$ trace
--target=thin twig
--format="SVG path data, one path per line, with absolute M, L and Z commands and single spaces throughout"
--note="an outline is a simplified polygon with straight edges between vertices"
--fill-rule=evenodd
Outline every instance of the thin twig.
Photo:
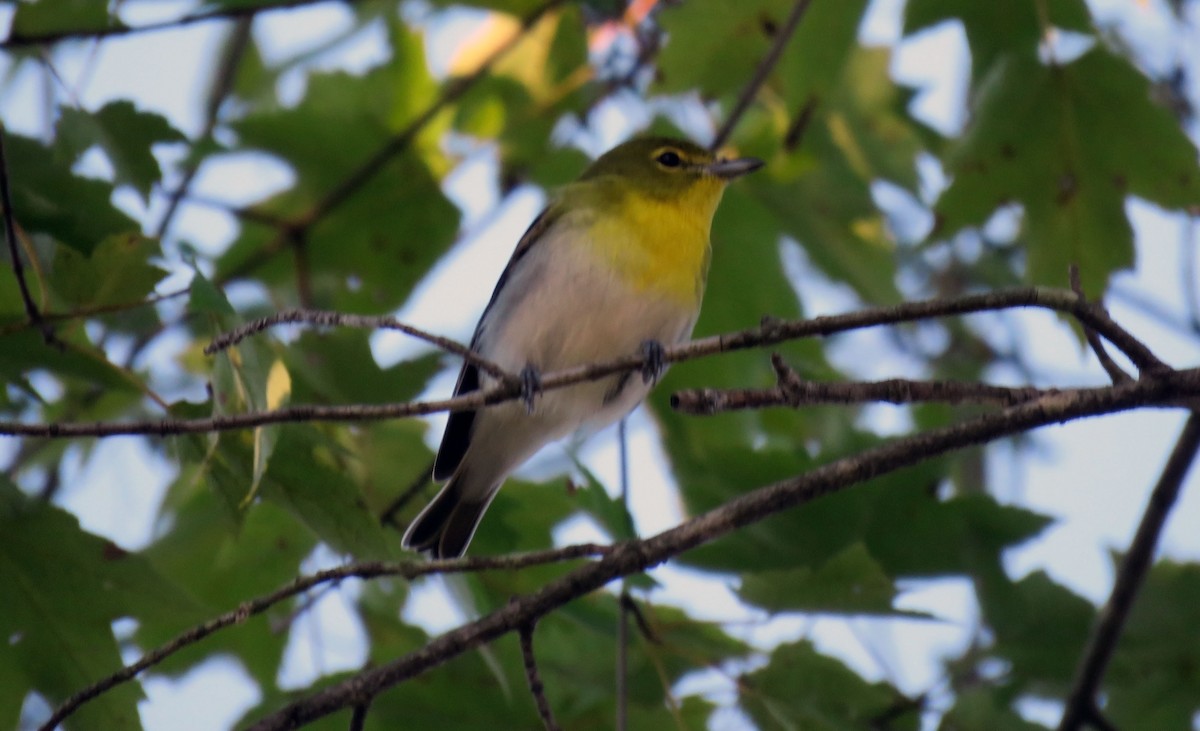
M 1118 281 L 1112 284 L 1108 291 L 1112 299 L 1129 308 L 1134 309 L 1185 336 L 1194 336 L 1200 333 L 1200 326 L 1193 326 L 1187 318 L 1175 312 L 1167 305 L 1144 292 Z
M 331 0 L 280 0 L 256 6 L 236 5 L 212 11 L 187 14 L 170 20 L 159 21 L 138 26 L 131 26 L 119 23 L 99 28 L 77 29 L 65 29 L 26 35 L 11 32 L 9 37 L 0 43 L 0 49 L 4 50 L 58 42 L 66 40 L 84 40 L 160 31 L 184 27 L 194 24 L 252 16 L 260 13 L 324 3 Z M 351 4 L 359 0 L 336 0 L 343 4 Z
M 186 631 L 167 643 L 147 653 L 134 663 L 74 694 L 55 710 L 38 731 L 51 731 L 84 703 L 125 682 L 177 652 L 229 626 L 242 623 L 279 603 L 321 584 L 341 581 L 348 578 L 366 579 L 389 576 L 411 579 L 424 575 L 519 569 L 531 566 L 606 555 L 612 548 L 595 544 L 579 544 L 556 549 L 492 557 L 475 557 L 444 560 L 355 563 L 298 578 L 275 591 L 243 603 L 236 609 L 218 616 Z
M 11 258 L 14 275 L 17 281 L 29 325 L 39 327 L 48 343 L 53 340 L 52 331 L 44 321 L 39 310 L 32 297 L 24 273 L 24 268 L 17 241 L 17 237 L 5 148 L 6 127 L 0 122 L 0 205 L 4 218 L 4 236 Z
M 532 622 L 521 627 L 519 631 L 519 636 L 526 677 L 538 711 L 539 716 L 546 731 L 561 731 L 561 727 L 556 722 L 544 691 L 544 686 L 540 677 L 532 644 L 534 626 Z
M 64 312 L 46 312 L 41 315 L 42 321 L 47 323 L 89 318 L 101 315 L 118 313 L 155 305 L 160 302 L 186 295 L 190 293 L 190 287 L 163 294 L 154 294 L 143 300 L 129 302 L 94 305 Z M 31 325 L 28 321 L 24 321 L 0 327 L 0 337 L 28 329 Z
M 895 440 L 808 471 L 797 477 L 751 491 L 683 524 L 647 539 L 621 542 L 600 560 L 571 571 L 530 594 L 519 597 L 491 613 L 433 639 L 426 646 L 403 657 L 322 688 L 257 721 L 252 731 L 277 731 L 296 728 L 398 684 L 467 651 L 535 621 L 564 604 L 600 588 L 616 578 L 643 571 L 691 549 L 774 514 L 846 488 L 851 485 L 961 449 L 1055 423 L 1131 409 L 1180 395 L 1172 384 L 1174 374 L 1154 374 L 1127 384 L 1108 386 L 1085 393 L 1061 393 L 958 424 Z
M 628 597 L 627 589 L 623 581 L 618 603 L 618 616 L 616 646 L 615 691 L 615 731 L 627 731 L 628 727 L 628 655 L 629 633 L 629 619 L 626 607 L 626 601 Z
M 240 62 L 250 41 L 253 16 L 246 16 L 238 19 L 222 48 L 220 59 L 205 107 L 204 125 L 193 148 L 211 139 L 217 124 L 220 108 L 232 89 Z M 181 202 L 187 195 L 201 164 L 201 159 L 190 159 L 185 162 L 181 181 L 167 196 L 166 209 L 156 228 L 155 237 L 161 239 L 166 235 Z
M 212 355 L 239 343 L 246 338 L 282 324 L 306 323 L 313 325 L 395 330 L 433 345 L 449 353 L 460 356 L 492 376 L 507 381 L 513 380 L 513 376 L 498 365 L 452 339 L 436 335 L 401 322 L 390 316 L 370 316 L 340 313 L 329 311 L 301 309 L 289 309 L 247 323 L 233 330 L 217 336 L 204 348 L 205 355 Z
M 371 704 L 369 700 L 354 706 L 352 715 L 349 727 L 349 731 L 363 731 L 367 715 Z
M 402 509 L 431 481 L 435 460 L 430 460 L 428 464 L 421 470 L 417 474 L 407 487 L 387 506 L 381 514 L 380 520 L 382 524 L 390 524 L 400 529 L 404 528 L 395 522 L 395 515 Z
M 616 646 L 615 689 L 615 731 L 626 731 L 628 727 L 628 654 L 629 632 L 626 605 L 628 598 L 628 586 L 622 581 L 618 611 Z M 628 516 L 628 501 L 630 482 L 628 450 L 627 416 L 618 423 L 618 460 L 620 484 L 620 495 L 622 506 Z
M 1189 417 L 1153 490 L 1130 548 L 1122 560 L 1109 598 L 1098 617 L 1078 666 L 1073 686 L 1067 700 L 1064 714 L 1058 727 L 1059 731 L 1076 731 L 1088 722 L 1095 723 L 1100 717 L 1097 698 L 1105 672 L 1114 652 L 1132 607 L 1149 571 L 1164 524 L 1176 502 L 1183 483 L 1200 447 L 1200 413 L 1193 412 Z
M 1200 293 L 1197 280 L 1200 275 L 1197 265 L 1197 248 L 1200 243 L 1196 238 L 1198 213 L 1190 210 L 1186 215 L 1182 225 L 1183 229 L 1181 233 L 1181 282 L 1183 290 L 1188 323 L 1193 332 L 1200 332 Z
M 814 94 L 807 99 L 786 131 L 783 140 L 783 146 L 786 151 L 794 151 L 800 144 L 809 127 L 819 103 L 819 97 Z
M 769 75 L 776 65 L 811 3 L 811 0 L 797 0 L 784 24 L 778 31 L 770 48 L 761 60 L 753 75 L 742 90 L 732 110 L 718 131 L 710 147 L 714 151 L 726 143 L 734 128 L 745 113 Z
M 1111 358 L 1099 336 L 1093 329 L 1086 324 L 1082 324 L 1086 340 L 1102 366 L 1114 384 L 1128 381 L 1132 378 Z M 1079 298 L 1082 303 L 1086 303 L 1087 299 L 1082 287 L 1078 265 L 1071 264 L 1068 269 L 1070 288 Z M 1096 307 L 1103 307 L 1098 302 Z
M 676 363 L 718 353 L 771 345 L 790 340 L 829 335 L 858 329 L 932 318 L 1011 308 L 1032 307 L 1067 313 L 1093 328 L 1124 352 L 1144 374 L 1168 374 L 1172 384 L 1188 377 L 1186 372 L 1174 373 L 1143 344 L 1107 316 L 1082 302 L 1069 289 L 1021 288 L 949 299 L 935 299 L 806 320 L 788 321 L 771 320 L 755 328 L 704 338 L 664 349 L 663 362 Z M 118 422 L 28 424 L 17 422 L 0 422 L 0 435 L 66 438 L 129 435 L 167 435 L 237 430 L 277 423 L 318 421 L 356 422 L 418 416 L 444 411 L 464 411 L 512 400 L 522 395 L 519 383 L 504 382 L 487 389 L 444 400 L 390 404 L 361 404 L 336 406 L 300 405 L 276 410 L 194 419 L 173 419 Z M 643 368 L 645 356 L 639 353 L 605 362 L 581 365 L 542 376 L 543 392 Z
M 629 593 L 625 593 L 620 596 L 620 600 L 622 607 L 626 613 L 634 618 L 637 627 L 643 639 L 652 644 L 657 645 L 662 644 L 663 640 L 652 627 L 646 617 L 642 609 Z

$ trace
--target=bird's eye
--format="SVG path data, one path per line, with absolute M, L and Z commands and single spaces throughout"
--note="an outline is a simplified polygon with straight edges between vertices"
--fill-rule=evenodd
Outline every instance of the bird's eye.
M 675 152 L 669 150 L 662 153 L 656 157 L 656 161 L 661 165 L 665 167 L 679 167 L 682 163 L 680 156 Z

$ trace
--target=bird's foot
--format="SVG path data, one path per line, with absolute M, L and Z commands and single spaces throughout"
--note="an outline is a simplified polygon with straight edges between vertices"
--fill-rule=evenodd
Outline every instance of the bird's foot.
M 641 370 L 643 382 L 647 384 L 658 381 L 665 369 L 665 359 L 664 348 L 659 341 L 651 339 L 641 342 L 640 353 L 644 360 Z
M 520 397 L 524 403 L 528 413 L 532 413 L 534 409 L 535 400 L 542 390 L 540 370 L 532 364 L 528 364 L 519 372 L 519 378 L 521 386 Z

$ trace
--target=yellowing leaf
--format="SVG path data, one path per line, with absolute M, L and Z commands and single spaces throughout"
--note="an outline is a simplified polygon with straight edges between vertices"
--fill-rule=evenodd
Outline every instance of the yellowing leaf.
M 272 409 L 280 408 L 288 399 L 291 393 L 291 380 L 286 367 L 282 360 L 276 360 L 272 365 L 269 371 L 267 381 L 267 408 Z
M 463 38 L 451 59 L 449 69 L 450 75 L 461 76 L 468 76 L 477 72 L 492 55 L 509 43 L 519 34 L 521 27 L 519 19 L 510 15 L 499 13 L 492 13 L 479 27 Z

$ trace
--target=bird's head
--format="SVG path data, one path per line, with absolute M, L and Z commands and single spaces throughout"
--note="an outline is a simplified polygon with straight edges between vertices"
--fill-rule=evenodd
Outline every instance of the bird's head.
M 671 200 L 698 199 L 711 198 L 713 208 L 725 185 L 730 181 L 760 168 L 764 162 L 755 158 L 724 159 L 689 141 L 663 137 L 646 137 L 632 140 L 617 146 L 598 158 L 581 176 L 580 182 L 602 178 L 615 179 L 624 188 L 641 196 Z

